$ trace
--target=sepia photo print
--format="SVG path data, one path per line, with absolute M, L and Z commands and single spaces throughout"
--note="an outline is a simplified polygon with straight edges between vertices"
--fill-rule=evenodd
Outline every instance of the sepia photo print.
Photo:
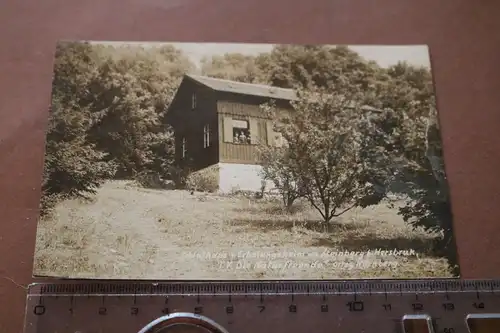
M 452 215 L 428 46 L 227 44 L 217 43 L 161 43 L 66 41 L 58 43 L 55 54 L 51 101 L 47 130 L 34 270 L 34 276 L 106 279 L 207 280 L 344 279 L 460 277 L 453 230 Z

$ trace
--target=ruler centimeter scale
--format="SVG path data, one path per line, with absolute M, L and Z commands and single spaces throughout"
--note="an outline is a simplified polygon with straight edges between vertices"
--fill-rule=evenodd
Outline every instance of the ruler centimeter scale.
M 462 280 L 441 279 L 429 280 L 300 281 L 296 282 L 170 282 L 163 283 L 101 282 L 49 284 L 34 284 L 30 286 L 27 298 L 25 333 L 100 333 L 109 332 L 150 333 L 154 332 L 191 333 L 306 333 L 310 332 L 355 333 L 500 333 L 500 280 Z

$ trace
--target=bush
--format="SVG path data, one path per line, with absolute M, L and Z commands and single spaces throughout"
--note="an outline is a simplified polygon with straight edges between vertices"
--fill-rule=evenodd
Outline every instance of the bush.
M 169 178 L 173 183 L 175 188 L 178 189 L 185 189 L 187 185 L 187 179 L 189 175 L 189 170 L 185 168 L 177 167 L 173 166 L 169 168 Z
M 262 180 L 261 191 L 263 197 L 265 190 L 267 180 L 271 181 L 281 197 L 282 203 L 286 209 L 291 209 L 291 207 L 295 201 L 303 196 L 300 185 L 299 178 L 295 171 L 293 163 L 289 157 L 289 151 L 285 148 L 281 148 L 263 145 L 258 148 L 262 161 L 262 169 L 261 174 Z
M 208 169 L 196 172 L 192 173 L 187 177 L 186 182 L 186 188 L 196 191 L 205 192 L 214 192 L 218 190 L 218 180 L 217 173 L 213 170 Z
M 136 182 L 141 186 L 146 188 L 157 189 L 164 189 L 167 187 L 166 182 L 162 179 L 158 173 L 151 171 L 144 171 L 139 173 L 134 177 Z
M 54 207 L 55 207 L 57 203 L 63 199 L 61 195 L 56 194 L 52 194 L 42 193 L 40 203 L 40 208 L 39 206 L 40 212 L 40 217 L 43 218 L 49 217 L 52 215 Z

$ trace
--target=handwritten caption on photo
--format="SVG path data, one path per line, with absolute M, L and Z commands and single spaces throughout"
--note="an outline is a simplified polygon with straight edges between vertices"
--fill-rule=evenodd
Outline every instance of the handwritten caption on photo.
M 189 259 L 206 260 L 216 260 L 219 269 L 224 270 L 249 270 L 253 269 L 266 270 L 316 269 L 322 269 L 327 267 L 339 269 L 345 269 L 349 270 L 356 269 L 384 268 L 391 268 L 395 267 L 399 264 L 392 260 L 387 260 L 383 257 L 409 257 L 417 255 L 414 250 L 388 250 L 376 249 L 365 251 L 337 251 L 325 250 L 321 252 L 312 252 L 284 251 L 276 252 L 254 251 L 246 251 L 228 252 L 224 251 L 216 252 L 203 252 L 189 251 L 183 254 Z

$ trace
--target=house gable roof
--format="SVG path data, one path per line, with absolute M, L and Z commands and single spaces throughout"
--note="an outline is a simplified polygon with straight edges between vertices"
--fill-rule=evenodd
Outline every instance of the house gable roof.
M 186 77 L 212 89 L 217 91 L 263 97 L 286 100 L 296 100 L 297 97 L 294 90 L 266 85 L 245 83 L 241 82 L 195 75 L 186 74 Z
M 292 101 L 297 101 L 298 99 L 297 95 L 293 89 L 282 88 L 274 86 L 241 82 L 204 76 L 189 74 L 185 74 L 185 77 L 197 83 L 216 91 L 262 97 Z M 367 105 L 361 106 L 361 110 L 375 112 L 381 112 L 382 110 Z M 347 108 L 351 108 L 351 106 L 347 106 Z

